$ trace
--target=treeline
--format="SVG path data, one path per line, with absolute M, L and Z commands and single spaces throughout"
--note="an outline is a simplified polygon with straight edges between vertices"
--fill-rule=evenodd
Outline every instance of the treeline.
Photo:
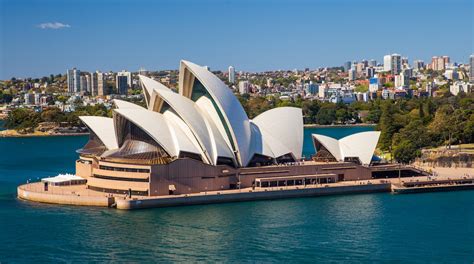
M 98 104 L 93 106 L 90 105 L 86 106 L 77 106 L 75 112 L 62 112 L 59 108 L 51 106 L 45 109 L 41 112 L 37 112 L 32 109 L 26 108 L 19 108 L 12 110 L 8 116 L 4 125 L 8 129 L 14 129 L 21 133 L 32 133 L 36 127 L 37 128 L 40 123 L 45 122 L 51 122 L 60 125 L 61 123 L 65 123 L 69 126 L 83 126 L 78 116 L 88 116 L 92 115 L 97 116 L 111 117 L 112 115 L 111 110 L 109 110 L 102 104 Z
M 467 94 L 461 93 L 457 97 L 446 94 L 441 97 L 431 98 L 417 98 L 390 100 L 376 100 L 368 102 L 355 102 L 348 105 L 340 103 L 336 104 L 314 100 L 304 100 L 300 98 L 293 100 L 283 100 L 273 97 L 252 97 L 244 95 L 238 97 L 249 117 L 253 118 L 262 113 L 275 107 L 290 106 L 302 108 L 305 124 L 320 124 L 325 125 L 355 123 L 374 123 L 381 132 L 378 148 L 382 151 L 389 152 L 394 159 L 400 162 L 409 163 L 421 154 L 421 148 L 464 143 L 474 143 L 474 93 Z M 111 117 L 113 113 L 102 104 L 91 106 L 76 105 L 76 111 L 70 113 L 61 111 L 55 107 L 50 107 L 37 114 L 34 110 L 23 108 L 14 109 L 9 115 L 5 124 L 6 129 L 14 129 L 23 133 L 31 132 L 42 122 L 66 123 L 70 126 L 78 126 L 82 125 L 78 117 L 84 115 L 106 116 Z M 134 102 L 143 105 L 143 102 Z
M 368 102 L 355 102 L 348 105 L 340 103 L 336 104 L 314 100 L 303 100 L 299 97 L 295 100 L 283 101 L 276 98 L 251 97 L 247 95 L 238 96 L 249 117 L 253 118 L 261 113 L 274 107 L 291 106 L 302 108 L 305 124 L 323 124 L 321 125 L 356 123 L 372 123 L 377 124 L 377 130 L 381 130 L 381 136 L 378 147 L 382 151 L 389 152 L 393 158 L 399 162 L 408 163 L 421 155 L 421 148 L 464 143 L 474 143 L 474 93 L 467 94 L 461 93 L 457 96 L 453 96 L 446 92 L 442 97 L 430 98 L 406 98 L 394 100 L 376 100 Z

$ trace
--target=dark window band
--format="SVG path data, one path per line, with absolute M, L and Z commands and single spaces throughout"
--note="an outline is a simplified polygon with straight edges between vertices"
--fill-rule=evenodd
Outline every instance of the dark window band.
M 94 174 L 93 177 L 96 178 L 110 180 L 124 181 L 137 182 L 149 182 L 149 180 L 148 178 L 144 179 L 128 178 L 119 177 L 109 176 Z

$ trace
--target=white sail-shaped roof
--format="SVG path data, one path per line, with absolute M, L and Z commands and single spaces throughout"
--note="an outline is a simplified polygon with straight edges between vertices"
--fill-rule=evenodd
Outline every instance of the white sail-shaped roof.
M 262 133 L 265 142 L 269 145 L 273 152 L 276 158 L 286 154 L 292 154 L 296 160 L 301 159 L 303 144 L 304 133 L 303 128 L 303 120 L 302 111 L 300 108 L 290 107 L 279 107 L 267 111 L 259 115 L 252 120 L 259 128 Z
M 366 132 L 362 132 L 350 135 L 338 140 L 323 135 L 315 134 L 312 135 L 313 139 L 318 141 L 320 143 L 339 161 L 343 161 L 349 157 L 358 157 L 362 164 L 366 165 L 370 164 L 377 144 L 380 136 L 380 131 L 368 131 Z
M 151 137 L 171 156 L 179 156 L 180 151 L 184 151 L 199 154 L 199 150 L 195 148 L 193 144 L 180 128 L 165 119 L 162 114 L 144 109 L 117 109 L 113 110 L 139 127 Z
M 145 109 L 141 106 L 127 101 L 122 100 L 114 99 L 113 102 L 117 108 L 122 109 Z
M 91 130 L 93 131 L 106 147 L 108 150 L 117 149 L 118 145 L 117 140 L 115 134 L 113 119 L 111 118 L 95 116 L 79 116 L 80 120 Z
M 231 90 L 219 78 L 203 67 L 187 61 L 182 60 L 180 67 L 180 94 L 192 99 L 192 91 L 193 87 L 192 83 L 197 78 L 207 91 L 212 98 L 215 107 L 219 115 L 219 119 L 213 118 L 213 122 L 218 123 L 224 123 L 223 125 L 226 129 L 226 135 L 233 146 L 234 150 L 237 151 L 236 156 L 239 162 L 242 166 L 246 166 L 250 160 L 254 153 L 252 149 L 251 141 L 252 137 L 251 132 L 250 122 L 242 106 Z
M 223 157 L 234 158 L 233 153 L 224 141 L 221 134 L 216 132 L 217 130 L 214 123 L 209 121 L 196 104 L 191 100 L 174 92 L 167 88 L 165 89 L 156 84 L 158 82 L 153 80 L 149 80 L 146 82 L 141 82 L 145 85 L 154 85 L 152 95 L 151 102 L 158 100 L 153 98 L 155 95 L 159 97 L 170 106 L 171 110 L 165 110 L 164 116 L 167 116 L 166 112 L 172 111 L 177 114 L 188 127 L 192 134 L 188 136 L 196 139 L 203 155 L 203 160 L 210 164 L 217 164 L 217 157 Z M 142 79 L 147 77 L 140 76 L 141 80 Z M 154 109 L 158 111 L 161 109 Z M 187 129 L 182 127 L 185 131 Z

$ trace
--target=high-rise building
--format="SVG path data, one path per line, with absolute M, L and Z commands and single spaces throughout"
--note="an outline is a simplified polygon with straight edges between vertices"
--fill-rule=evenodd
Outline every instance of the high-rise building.
M 353 66 L 349 71 L 348 77 L 349 81 L 354 81 L 356 78 L 356 68 L 355 70 Z
M 352 62 L 348 61 L 344 63 L 343 67 L 345 72 L 347 72 L 351 67 L 351 63 Z
M 108 94 L 108 88 L 107 86 L 105 73 L 101 73 L 100 71 L 97 71 L 97 95 L 100 96 L 104 96 Z
M 391 73 L 395 75 L 396 74 L 400 74 L 402 68 L 402 64 L 401 55 L 399 54 L 392 54 L 391 57 Z
M 80 75 L 80 84 L 81 92 L 87 92 L 88 88 L 87 78 L 86 75 L 82 75 L 81 77 Z
M 91 76 L 90 74 L 86 74 L 85 76 L 86 80 L 86 89 L 82 89 L 85 91 L 90 94 L 91 94 Z
M 389 72 L 387 71 L 391 71 L 392 64 L 391 59 L 392 58 L 391 55 L 385 55 L 384 58 L 384 71 Z
M 424 67 L 424 62 L 421 60 L 415 60 L 413 63 L 413 67 L 415 70 L 419 70 L 418 71 L 423 69 Z
M 439 56 L 433 56 L 432 59 L 430 66 L 431 69 L 434 70 L 439 71 L 443 71 L 446 69 L 446 65 L 449 64 L 450 60 L 451 59 L 447 56 L 437 57 Z
M 132 77 L 131 72 L 123 70 L 122 71 L 117 73 L 117 76 L 123 76 L 127 77 L 127 84 L 129 88 L 132 86 Z
M 233 83 L 231 84 L 235 83 L 235 70 L 233 66 L 229 66 L 228 71 L 228 79 L 229 83 Z
M 98 73 L 97 71 L 93 73 L 91 73 L 90 80 L 90 94 L 93 96 L 97 96 L 98 94 Z
M 128 77 L 124 76 L 117 75 L 116 78 L 116 85 L 117 93 L 121 95 L 127 95 L 128 89 L 127 78 Z
M 67 76 L 68 92 L 71 93 L 77 93 L 81 91 L 80 82 L 80 70 L 78 70 L 75 68 L 74 68 L 70 70 L 67 70 Z
M 369 67 L 376 67 L 377 65 L 377 64 L 376 60 L 371 59 L 368 64 Z
M 132 79 L 131 76 L 131 72 L 130 72 L 123 70 L 122 71 L 117 73 L 116 78 L 116 85 L 117 93 L 123 95 L 127 95 L 128 91 L 128 88 L 130 88 Z
M 474 55 L 471 55 L 470 58 L 469 76 L 469 79 L 471 83 L 474 83 Z

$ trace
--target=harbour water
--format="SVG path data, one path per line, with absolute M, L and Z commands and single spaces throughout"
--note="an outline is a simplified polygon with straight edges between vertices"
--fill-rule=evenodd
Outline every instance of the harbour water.
M 16 200 L 16 185 L 28 181 L 65 172 L 74 173 L 75 149 L 80 148 L 87 140 L 86 136 L 63 137 L 0 138 L 0 244 L 0 262 L 98 262 L 102 261 L 149 262 L 318 262 L 431 262 L 473 263 L 474 259 L 474 191 L 409 195 L 375 194 L 249 202 L 130 211 L 110 209 L 39 204 Z M 368 127 L 352 127 L 348 128 L 313 128 L 305 130 L 304 153 L 309 156 L 312 152 L 311 133 L 329 134 L 339 138 Z

